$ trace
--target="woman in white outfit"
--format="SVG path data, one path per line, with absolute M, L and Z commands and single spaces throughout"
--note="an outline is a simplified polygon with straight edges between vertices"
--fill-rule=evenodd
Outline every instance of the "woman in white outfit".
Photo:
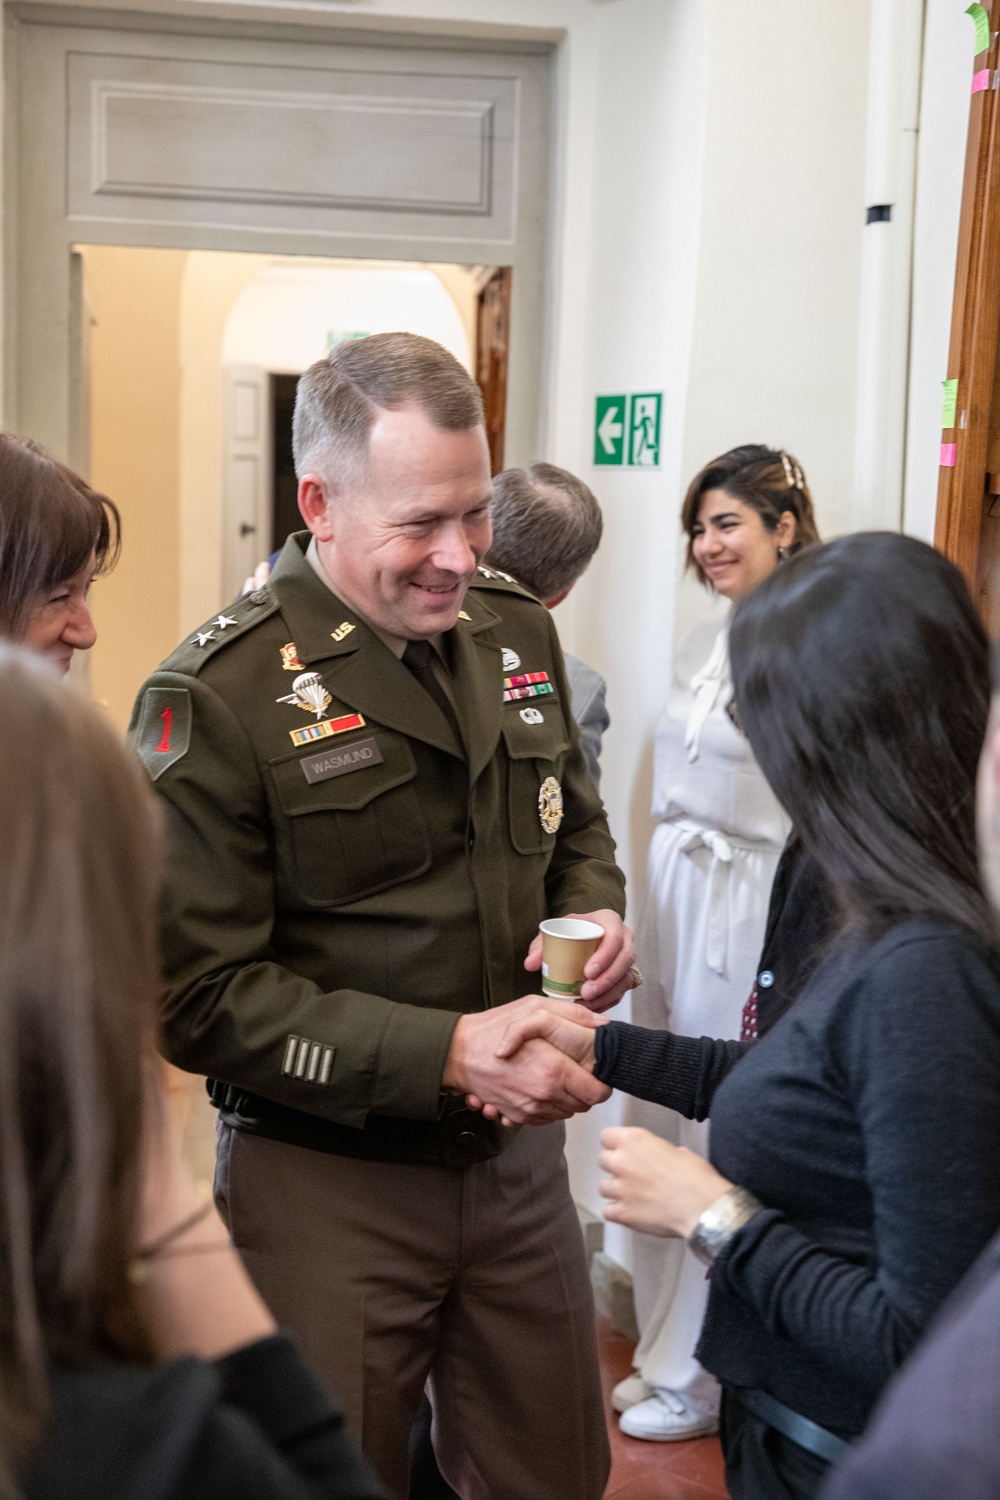
M 640 1025 L 724 1039 L 739 1037 L 744 1008 L 753 990 L 774 872 L 790 826 L 731 716 L 726 622 L 694 629 L 678 649 L 674 684 L 657 732 L 652 813 L 656 822 L 649 855 L 647 900 L 637 943 L 646 985 L 633 994 L 633 1019 Z M 688 539 L 687 564 L 707 587 L 735 603 L 771 573 L 785 556 L 818 539 L 810 495 L 800 466 L 790 454 L 747 444 L 711 461 L 692 481 L 680 517 Z M 635 1355 L 636 1374 L 619 1383 L 613 1397 L 624 1433 L 656 1442 L 683 1439 L 716 1430 L 719 1387 L 693 1357 L 707 1299 L 706 1271 L 681 1242 L 637 1234 L 633 1239 L 635 1305 L 641 1336 Z M 708 1124 L 686 1120 L 659 1105 L 630 1099 L 626 1120 L 706 1156 Z

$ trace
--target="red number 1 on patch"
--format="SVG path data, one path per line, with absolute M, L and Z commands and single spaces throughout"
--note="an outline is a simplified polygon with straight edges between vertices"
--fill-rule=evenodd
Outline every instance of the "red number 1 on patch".
M 170 746 L 171 727 L 172 719 L 172 709 L 168 707 L 159 715 L 164 725 L 162 738 L 156 748 L 156 752 L 170 752 Z

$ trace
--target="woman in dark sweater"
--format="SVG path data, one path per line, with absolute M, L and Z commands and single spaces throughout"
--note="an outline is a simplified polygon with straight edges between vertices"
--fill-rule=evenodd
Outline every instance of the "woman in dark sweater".
M 957 569 L 924 544 L 888 533 L 848 537 L 792 559 L 738 608 L 732 625 L 731 648 L 736 708 L 755 755 L 837 900 L 841 929 L 794 1007 L 756 1045 L 678 1038 L 613 1023 L 567 1034 L 567 1013 L 534 1029 L 584 1057 L 588 1045 L 601 1080 L 713 1123 L 710 1164 L 637 1129 L 604 1132 L 606 1218 L 651 1233 L 685 1236 L 711 1267 L 711 1297 L 697 1357 L 724 1383 L 722 1434 L 730 1491 L 737 1500 L 814 1496 L 830 1461 L 861 1432 L 880 1392 L 1000 1222 L 1000 964 L 976 860 L 973 790 L 989 700 L 988 645 Z
M 95 709 L 63 685 L 35 654 L 0 647 L 0 1212 L 0 1495 L 5 1500 L 219 1500 L 238 1495 L 260 1500 L 380 1500 L 381 1490 L 344 1432 L 342 1419 L 261 1303 L 210 1200 L 201 1197 L 181 1154 L 163 1096 L 161 1066 L 154 1055 L 159 822 L 150 787 Z

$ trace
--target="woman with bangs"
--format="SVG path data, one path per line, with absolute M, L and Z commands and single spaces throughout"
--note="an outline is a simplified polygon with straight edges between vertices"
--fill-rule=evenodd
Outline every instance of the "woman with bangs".
M 88 651 L 97 639 L 87 597 L 93 580 L 115 566 L 120 546 L 120 517 L 114 503 L 31 441 L 0 433 L 0 635 L 44 655 L 59 672 L 68 673 L 75 651 Z

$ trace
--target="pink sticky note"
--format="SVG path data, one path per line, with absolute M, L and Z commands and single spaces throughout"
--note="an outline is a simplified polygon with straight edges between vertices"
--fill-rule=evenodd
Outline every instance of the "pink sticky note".
M 956 449 L 957 445 L 954 443 L 943 443 L 940 448 L 940 456 L 939 465 L 943 467 L 954 467 L 956 460 Z
M 985 69 L 974 74 L 972 82 L 971 93 L 989 90 L 990 70 Z

